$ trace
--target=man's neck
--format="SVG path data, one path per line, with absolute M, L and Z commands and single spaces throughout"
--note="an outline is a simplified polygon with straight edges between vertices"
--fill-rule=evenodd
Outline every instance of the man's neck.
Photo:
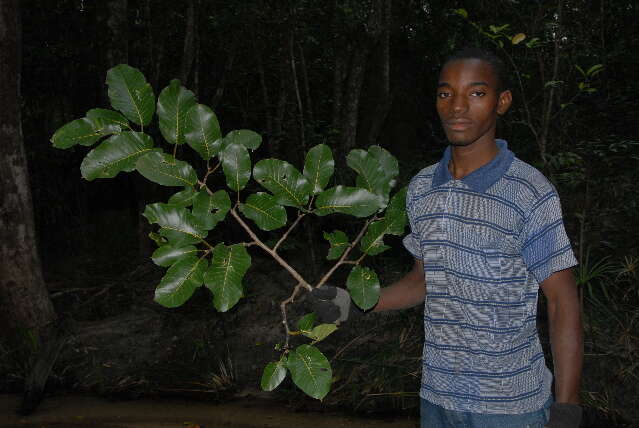
M 493 137 L 492 141 L 486 142 L 478 141 L 468 146 L 452 146 L 451 155 L 451 159 L 448 166 L 449 171 L 452 177 L 457 180 L 462 179 L 476 170 L 492 161 L 499 151 L 497 144 Z

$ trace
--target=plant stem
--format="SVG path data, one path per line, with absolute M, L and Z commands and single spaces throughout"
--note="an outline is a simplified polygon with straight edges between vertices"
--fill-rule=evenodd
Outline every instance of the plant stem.
M 312 291 L 313 287 L 291 266 L 276 253 L 276 252 L 261 241 L 248 225 L 242 219 L 238 214 L 236 210 L 237 205 L 230 210 L 231 214 L 252 239 L 254 242 L 274 259 L 292 275 L 298 282 L 298 283 L 309 291 Z
M 343 264 L 351 264 L 350 261 L 346 261 L 346 259 L 352 249 L 357 245 L 364 235 L 368 227 L 373 221 L 377 220 L 377 216 L 372 218 L 368 219 L 353 242 L 349 246 L 345 251 L 339 260 L 329 270 L 321 279 L 315 286 L 315 288 L 320 288 L 332 275 L 337 268 Z M 366 253 L 356 261 L 359 263 L 366 255 Z
M 286 299 L 280 303 L 280 307 L 282 314 L 282 323 L 284 327 L 286 332 L 284 349 L 288 351 L 289 345 L 289 339 L 292 334 L 288 325 L 286 309 L 286 306 L 294 301 L 296 297 L 300 290 L 304 285 L 300 281 L 295 287 L 292 294 Z
M 276 252 L 279 246 L 286 240 L 288 236 L 291 232 L 297 225 L 300 221 L 306 214 L 301 212 L 298 212 L 298 216 L 297 218 L 294 222 L 278 241 L 272 250 Z

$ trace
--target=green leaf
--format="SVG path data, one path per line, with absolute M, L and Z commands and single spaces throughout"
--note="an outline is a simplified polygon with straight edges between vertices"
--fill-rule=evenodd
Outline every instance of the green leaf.
M 354 302 L 363 310 L 367 310 L 375 306 L 379 298 L 380 286 L 377 274 L 371 269 L 357 265 L 353 267 L 347 279 L 347 287 Z
M 211 195 L 205 190 L 201 190 L 194 200 L 192 212 L 194 217 L 200 226 L 205 230 L 212 230 L 220 221 L 224 220 L 227 213 L 231 208 L 231 201 L 228 193 L 224 190 L 219 190 Z
M 338 329 L 335 324 L 321 324 L 308 331 L 303 331 L 303 335 L 317 342 L 318 342 L 324 339 Z
M 54 147 L 61 149 L 66 149 L 79 144 L 85 146 L 90 146 L 100 139 L 103 135 L 96 130 L 92 121 L 87 118 L 81 118 L 68 123 L 57 130 L 53 135 L 50 140 Z
M 468 13 L 465 9 L 461 8 L 457 9 L 455 9 L 454 12 L 458 15 L 464 18 L 468 18 Z
M 174 247 L 170 245 L 163 245 L 156 249 L 153 253 L 151 257 L 154 263 L 159 266 L 167 267 L 186 256 L 190 256 L 197 255 L 198 251 L 196 247 L 191 245 L 180 247 Z
M 276 362 L 270 362 L 265 368 L 260 383 L 262 390 L 267 391 L 271 391 L 278 387 L 284 379 L 286 375 L 286 367 L 287 361 L 285 357 L 281 360 Z
M 377 211 L 380 207 L 380 197 L 363 188 L 349 187 L 340 185 L 326 190 L 319 194 L 315 202 L 316 209 L 315 213 L 320 216 L 327 215 L 333 213 L 342 213 L 359 217 L 368 217 Z
M 195 256 L 188 256 L 179 260 L 168 269 L 155 291 L 155 296 L 154 300 L 158 303 L 169 308 L 180 306 L 191 297 L 197 287 L 202 286 L 203 276 L 207 266 L 207 260 L 204 258 L 199 258 Z
M 161 203 L 154 203 L 146 206 L 143 216 L 151 223 L 156 223 L 161 227 L 160 234 L 168 238 L 170 242 L 174 247 L 178 247 L 199 242 L 205 238 L 204 233 L 191 214 L 187 209 Z
M 285 208 L 277 203 L 275 199 L 272 195 L 266 193 L 258 192 L 257 194 L 253 194 L 248 197 L 245 203 L 238 206 L 244 216 L 254 221 L 259 228 L 266 231 L 274 230 L 282 227 L 287 224 L 287 214 Z
M 262 136 L 251 130 L 241 129 L 243 130 L 234 130 L 229 132 L 224 138 L 224 146 L 231 144 L 240 144 L 249 149 L 253 151 L 257 149 L 261 145 L 262 141 Z
M 285 161 L 271 158 L 259 161 L 254 167 L 253 172 L 254 179 L 274 195 L 277 203 L 285 206 L 300 207 L 307 204 L 311 191 L 311 185 L 304 175 L 303 175 L 292 165 Z
M 226 312 L 236 304 L 242 296 L 243 292 L 242 280 L 251 263 L 251 258 L 244 246 L 238 244 L 227 247 L 223 244 L 218 244 L 213 250 L 213 259 L 210 267 L 204 277 L 204 282 L 214 295 L 213 302 L 216 309 L 221 312 Z
M 324 232 L 323 237 L 328 240 L 331 246 L 327 257 L 328 260 L 335 260 L 341 257 L 344 252 L 350 244 L 348 237 L 344 232 L 337 230 L 331 233 Z
M 226 179 L 227 186 L 236 192 L 238 192 L 245 187 L 249 180 L 251 175 L 251 160 L 246 147 L 240 144 L 230 144 L 222 150 L 220 155 L 223 169 Z
M 166 141 L 172 144 L 183 144 L 185 141 L 184 136 L 187 119 L 187 113 L 191 107 L 195 106 L 197 102 L 195 96 L 192 92 L 181 86 L 181 82 L 177 79 L 173 79 L 167 87 L 163 89 L 158 98 L 157 107 L 157 111 L 159 119 L 159 128 Z
M 155 99 L 153 90 L 146 80 L 143 74 L 137 69 L 125 64 L 121 64 L 110 69 L 107 73 L 106 82 L 108 86 L 108 94 L 112 107 L 121 112 L 129 120 L 139 125 L 147 125 L 151 120 L 155 111 Z
M 317 194 L 321 192 L 327 185 L 334 172 L 334 161 L 331 150 L 326 144 L 318 144 L 309 150 L 306 156 L 303 173 L 311 185 L 312 193 Z
M 197 176 L 195 170 L 186 162 L 175 159 L 172 155 L 161 152 L 152 152 L 142 156 L 137 160 L 136 167 L 139 173 L 149 180 L 161 185 L 168 186 L 194 186 L 197 182 Z
M 332 372 L 330 364 L 326 357 L 315 347 L 311 345 L 304 344 L 290 352 L 287 363 L 287 366 L 291 374 L 294 383 L 308 395 L 317 399 L 323 399 L 328 393 L 330 389 L 332 376 Z
M 511 37 L 511 43 L 514 45 L 516 45 L 520 43 L 524 40 L 525 40 L 526 36 L 524 33 L 519 33 Z
M 384 219 L 375 222 L 370 225 L 360 244 L 362 252 L 369 255 L 376 255 L 390 248 L 382 242 L 385 234 L 391 234 L 399 236 L 403 235 L 407 220 L 405 209 L 406 189 L 405 187 L 395 194 L 387 208 Z
M 122 171 L 129 172 L 134 170 L 138 158 L 153 151 L 153 142 L 150 136 L 142 133 L 134 132 L 125 132 L 121 134 L 112 136 L 90 151 L 83 160 L 81 166 L 81 171 L 82 175 L 86 180 L 91 181 L 97 178 L 110 178 L 115 176 Z
M 395 177 L 399 174 L 398 161 L 389 152 L 378 146 L 372 146 L 368 152 L 360 149 L 352 150 L 347 157 L 347 165 L 357 172 L 356 186 L 365 188 L 370 192 L 380 196 L 380 207 L 385 207 L 388 202 L 388 197 L 390 190 L 395 184 Z
M 126 118 L 119 113 L 111 110 L 98 108 L 87 111 L 86 117 L 92 121 L 95 131 L 104 136 L 114 134 L 118 134 L 122 132 L 132 130 Z
M 309 331 L 312 329 L 316 319 L 316 314 L 312 312 L 311 312 L 302 317 L 297 323 L 298 330 L 305 331 Z
M 399 174 L 399 165 L 397 159 L 389 152 L 385 149 L 377 145 L 373 145 L 368 148 L 368 153 L 374 157 L 380 164 L 384 175 L 388 181 L 394 180 Z M 393 183 L 391 187 L 395 185 Z
M 592 77 L 594 76 L 603 70 L 604 66 L 601 64 L 597 64 L 592 66 L 586 71 L 586 75 L 590 77 Z
M 391 248 L 383 242 L 383 238 L 387 230 L 387 226 L 385 220 L 380 220 L 372 223 L 369 226 L 366 233 L 362 239 L 360 245 L 362 252 L 372 256 L 377 255 Z
M 150 239 L 156 243 L 156 245 L 161 246 L 165 245 L 168 242 L 166 238 L 154 232 L 150 232 L 148 235 L 149 239 Z
M 192 205 L 194 200 L 198 193 L 194 188 L 189 186 L 185 188 L 185 189 L 174 194 L 169 198 L 168 203 L 170 205 L 174 205 L 180 207 L 188 207 Z
M 214 112 L 208 107 L 202 104 L 196 104 L 190 108 L 187 114 L 184 130 L 184 136 L 188 145 L 194 149 L 203 159 L 208 161 L 219 152 L 222 146 L 221 133 L 219 122 Z

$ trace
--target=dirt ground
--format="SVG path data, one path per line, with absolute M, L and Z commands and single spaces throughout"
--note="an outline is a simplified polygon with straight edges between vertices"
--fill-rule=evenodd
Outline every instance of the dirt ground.
M 143 399 L 128 401 L 112 401 L 90 396 L 70 395 L 47 397 L 34 414 L 26 417 L 14 414 L 21 398 L 17 395 L 6 395 L 0 395 L 0 427 L 5 428 L 164 428 L 214 428 L 218 427 L 247 428 L 259 427 L 270 428 L 289 427 L 338 428 L 417 428 L 418 422 L 414 419 L 367 419 L 331 412 L 321 413 L 297 412 L 287 409 L 280 404 L 246 399 L 220 404 L 213 404 L 195 401 L 155 399 Z

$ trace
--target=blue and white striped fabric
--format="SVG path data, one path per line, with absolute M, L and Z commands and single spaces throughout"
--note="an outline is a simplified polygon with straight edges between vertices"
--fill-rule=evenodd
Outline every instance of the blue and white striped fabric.
M 564 228 L 558 195 L 550 182 L 537 170 L 515 157 L 504 140 L 497 140 L 500 151 L 492 161 L 460 180 L 454 180 L 449 173 L 450 147 L 446 151 L 441 161 L 422 170 L 411 181 L 407 196 L 407 210 L 412 231 L 404 239 L 404 244 L 414 257 L 423 260 L 427 290 L 424 313 L 425 337 L 421 397 L 447 409 L 470 412 L 518 414 L 541 409 L 550 395 L 552 376 L 545 364 L 536 326 L 536 315 L 539 284 L 553 273 L 577 264 Z

